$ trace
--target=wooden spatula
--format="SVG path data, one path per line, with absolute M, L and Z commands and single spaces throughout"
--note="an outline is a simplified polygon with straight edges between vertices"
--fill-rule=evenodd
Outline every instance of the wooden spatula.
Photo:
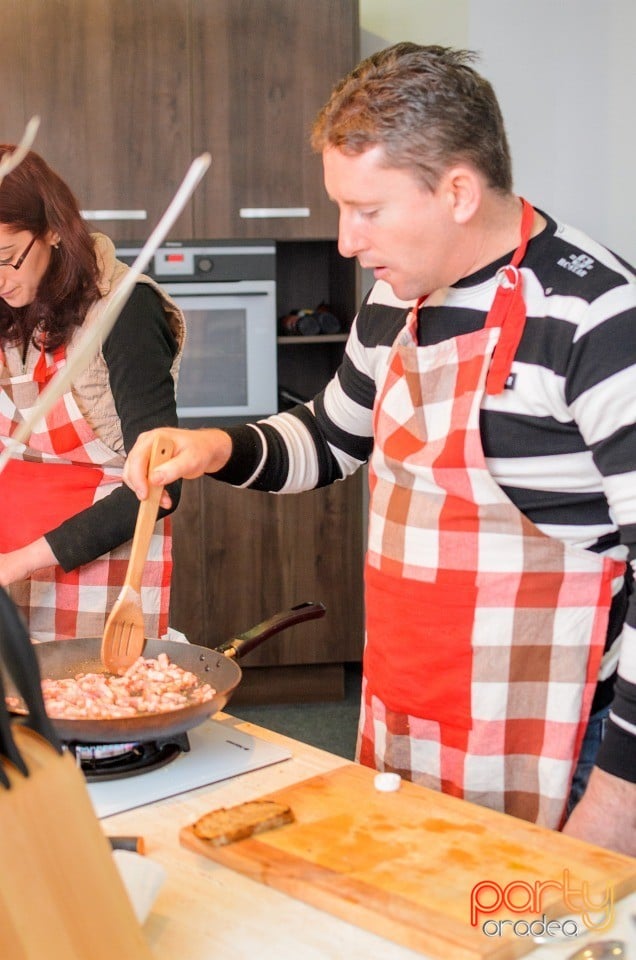
M 145 642 L 144 621 L 141 600 L 141 584 L 143 571 L 152 535 L 156 523 L 162 487 L 149 486 L 148 498 L 140 503 L 125 582 L 106 622 L 102 640 L 101 659 L 106 669 L 113 673 L 122 674 L 143 652 Z M 159 434 L 153 443 L 149 463 L 149 471 L 172 457 L 173 443 L 165 434 Z

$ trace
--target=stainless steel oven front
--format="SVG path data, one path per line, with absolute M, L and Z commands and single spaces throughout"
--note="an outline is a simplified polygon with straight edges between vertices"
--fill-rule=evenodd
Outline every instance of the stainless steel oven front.
M 278 408 L 276 334 L 276 249 L 273 241 L 200 241 L 170 241 L 159 248 L 145 272 L 157 281 L 182 309 L 186 318 L 187 336 L 180 370 L 177 397 L 179 419 L 183 425 L 234 422 L 275 413 Z M 119 259 L 132 264 L 142 247 L 122 244 L 116 248 Z

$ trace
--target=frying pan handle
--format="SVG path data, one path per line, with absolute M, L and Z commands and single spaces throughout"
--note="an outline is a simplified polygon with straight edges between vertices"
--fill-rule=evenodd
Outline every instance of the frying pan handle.
M 0 587 L 0 655 L 28 709 L 28 716 L 25 720 L 25 724 L 46 739 L 61 754 L 62 747 L 45 709 L 41 686 L 41 676 L 37 660 L 25 625 L 15 605 L 6 592 Z
M 243 633 L 239 634 L 214 649 L 230 658 L 236 659 L 248 653 L 269 637 L 282 631 L 282 630 L 302 622 L 323 617 L 327 611 L 322 603 L 306 601 L 298 604 L 288 610 L 277 613 Z

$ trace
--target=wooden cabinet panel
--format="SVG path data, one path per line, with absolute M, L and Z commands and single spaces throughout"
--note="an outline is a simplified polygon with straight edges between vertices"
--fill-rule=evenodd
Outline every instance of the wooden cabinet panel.
M 41 126 L 34 148 L 66 179 L 84 210 L 146 210 L 147 220 L 108 219 L 91 220 L 91 226 L 117 239 L 139 239 L 149 235 L 192 161 L 190 95 L 189 26 L 188 5 L 180 0 L 15 0 L 29 23 L 26 32 L 13 15 L 3 18 L 2 44 L 14 47 L 8 60 L 0 59 L 0 77 L 6 101 L 15 97 L 21 101 L 23 122 L 37 112 L 41 117 Z M 192 208 L 186 209 L 173 229 L 176 236 L 192 236 Z
M 358 55 L 358 0 L 218 0 L 193 0 L 193 127 L 195 152 L 208 149 L 213 155 L 213 168 L 201 187 L 195 208 L 195 230 L 199 235 L 245 237 L 304 238 L 329 238 L 337 235 L 337 212 L 323 189 L 321 160 L 309 148 L 308 135 L 314 116 L 328 96 L 334 83 L 352 68 Z M 272 210 L 308 209 L 309 216 L 299 217 L 286 215 L 246 218 L 240 210 Z
M 336 211 L 324 192 L 320 158 L 312 154 L 307 140 L 311 122 L 336 81 L 352 67 L 358 54 L 358 0 L 138 0 L 7 0 L 12 10 L 3 20 L 0 66 L 6 139 L 17 139 L 30 115 L 40 114 L 42 122 L 35 147 L 68 182 L 84 210 L 146 211 L 146 219 L 89 219 L 92 225 L 118 240 L 142 240 L 156 224 L 195 155 L 210 150 L 214 162 L 170 233 L 173 239 L 200 237 L 334 238 L 337 232 Z M 310 216 L 245 219 L 239 211 L 249 208 L 309 208 Z
M 2 28 L 0 32 L 0 87 L 2 91 L 2 128 L 0 134 L 0 143 L 15 143 L 21 138 L 27 121 L 35 111 L 27 112 L 24 101 L 24 71 L 25 47 L 29 39 L 29 31 L 24 4 L 19 0 L 12 0 L 11 4 L 5 3 L 3 10 L 4 14 Z
M 182 503 L 173 518 L 175 536 L 171 623 L 193 642 L 211 647 L 248 628 L 273 613 L 305 600 L 324 602 L 327 612 L 324 618 L 294 627 L 269 640 L 242 660 L 242 665 L 337 663 L 360 659 L 363 642 L 362 544 L 362 477 L 361 473 L 323 489 L 300 494 L 278 495 L 236 489 L 207 478 L 185 483 Z
M 190 642 L 200 645 L 214 645 L 204 641 L 208 631 L 205 617 L 206 575 L 203 559 L 203 533 L 201 520 L 202 512 L 202 492 L 204 480 L 184 481 L 179 507 L 171 517 L 173 541 L 173 567 L 171 587 L 170 625 L 184 633 Z

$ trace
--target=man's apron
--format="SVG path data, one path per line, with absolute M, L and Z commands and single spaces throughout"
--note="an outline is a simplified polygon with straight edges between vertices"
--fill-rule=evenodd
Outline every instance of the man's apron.
M 519 270 L 531 230 L 534 210 L 523 200 L 522 242 L 509 265 L 498 272 L 496 292 L 484 329 L 427 347 L 417 346 L 418 301 L 394 344 L 374 408 L 374 449 L 370 465 L 369 541 L 365 574 L 367 628 L 358 757 L 363 764 L 397 772 L 418 783 L 555 829 L 562 824 L 570 784 L 589 714 L 605 641 L 613 578 L 621 575 L 625 565 L 546 536 L 512 504 L 487 470 L 478 424 L 483 394 L 503 391 L 526 319 Z
M 0 552 L 5 553 L 26 545 L 107 495 L 122 483 L 123 458 L 108 448 L 93 432 L 70 391 L 58 400 L 51 411 L 32 433 L 27 446 L 17 449 L 0 477 Z M 57 565 L 37 571 L 29 579 L 10 585 L 8 591 L 26 619 L 32 637 L 39 640 L 102 636 L 105 621 L 125 580 L 131 543 L 130 542 L 67 574 Z M 0 416 L 0 449 L 4 449 L 9 438 L 34 404 L 43 388 L 65 362 L 65 349 L 61 348 L 51 355 L 42 351 L 34 369 L 22 375 L 7 378 L 7 369 L 0 373 Z M 169 523 L 164 520 L 157 522 L 144 569 L 141 594 L 147 636 L 162 637 L 167 630 L 171 568 L 171 540 Z

